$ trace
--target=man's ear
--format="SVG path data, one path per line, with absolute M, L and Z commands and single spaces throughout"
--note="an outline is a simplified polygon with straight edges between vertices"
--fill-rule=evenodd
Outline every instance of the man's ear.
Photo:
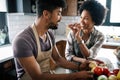
M 50 12 L 46 10 L 43 11 L 43 16 L 48 19 L 50 18 Z

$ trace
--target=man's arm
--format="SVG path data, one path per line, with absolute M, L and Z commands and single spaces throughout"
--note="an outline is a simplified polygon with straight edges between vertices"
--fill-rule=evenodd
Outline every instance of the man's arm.
M 56 74 L 42 73 L 39 65 L 36 61 L 34 57 L 32 56 L 30 57 L 22 58 L 18 58 L 18 60 L 27 73 L 31 76 L 32 80 L 74 80 L 78 78 L 81 78 L 86 79 L 90 77 L 92 77 L 92 76 L 91 72 L 83 71 L 77 73 L 67 74 Z M 84 77 L 82 76 L 84 73 Z
M 52 51 L 52 57 L 54 61 L 55 61 L 58 66 L 68 69 L 78 70 L 79 66 L 75 64 L 72 62 L 68 61 L 60 55 L 60 54 L 56 46 L 57 45 L 55 45 Z

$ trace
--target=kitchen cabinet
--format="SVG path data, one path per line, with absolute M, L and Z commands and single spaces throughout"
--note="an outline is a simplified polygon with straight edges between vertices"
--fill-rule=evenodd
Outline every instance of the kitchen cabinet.
M 36 13 L 36 9 L 35 0 L 7 0 L 7 4 L 8 12 L 11 13 Z M 62 15 L 65 16 L 75 16 L 79 15 L 79 9 L 80 5 L 85 1 L 83 0 L 66 0 L 67 4 L 67 7 L 63 10 Z
M 12 46 L 10 45 L 3 45 L 5 46 L 1 46 L 0 49 L 0 54 L 1 52 L 0 57 L 0 80 L 18 80 L 16 79 L 16 75 L 15 64 L 13 55 Z
M 103 44 L 102 47 L 103 48 L 114 49 L 115 49 L 119 46 L 113 45 L 107 45 Z
M 32 7 L 35 5 L 35 0 L 7 0 L 7 4 L 8 12 L 11 13 L 33 13 L 34 12 L 33 9 L 34 8 L 36 7 Z
M 5 12 L 0 12 L 0 46 L 4 45 L 9 44 L 8 30 L 7 17 L 7 13 Z
M 18 12 L 17 11 L 17 9 L 16 0 L 7 0 L 7 12 L 12 13 Z
M 102 48 L 115 49 L 120 46 L 120 43 L 118 42 L 104 42 L 102 46 Z
M 17 76 L 16 78 L 16 72 L 15 68 L 14 59 L 11 59 L 2 63 L 0 63 L 0 80 L 16 80 Z
M 77 3 L 77 15 L 79 16 L 80 15 L 79 10 L 79 9 L 81 5 L 85 0 L 78 0 Z

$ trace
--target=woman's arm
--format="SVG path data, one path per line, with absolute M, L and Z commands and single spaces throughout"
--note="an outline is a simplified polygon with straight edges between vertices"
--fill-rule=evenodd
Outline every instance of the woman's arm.
M 105 41 L 105 36 L 101 33 L 102 34 L 96 37 L 98 37 L 96 42 L 93 46 L 93 47 L 90 48 L 90 56 L 88 56 L 92 58 L 96 57 L 96 56 L 98 52 L 102 46 L 104 41 Z

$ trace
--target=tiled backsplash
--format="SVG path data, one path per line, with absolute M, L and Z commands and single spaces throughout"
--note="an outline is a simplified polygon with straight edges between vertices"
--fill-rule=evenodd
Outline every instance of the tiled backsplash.
M 28 14 L 29 15 L 22 13 L 11 13 L 13 14 L 8 14 L 7 18 L 8 16 L 8 21 L 9 35 L 10 41 L 11 43 L 13 39 L 17 33 L 25 28 L 33 23 L 36 17 L 33 13 L 33 16 L 31 13 L 30 15 Z M 60 21 L 59 24 L 58 29 L 54 31 L 55 35 L 62 35 L 62 36 L 66 34 L 66 28 L 69 23 L 77 22 L 79 18 L 77 16 L 73 16 L 69 17 L 71 16 L 67 17 L 69 16 L 66 16 L 62 17 L 61 23 Z
M 8 14 L 7 19 L 8 17 L 8 23 L 9 35 L 10 41 L 11 43 L 13 39 L 17 33 L 27 27 L 32 24 L 35 18 L 35 16 L 33 15 L 24 15 L 24 13 L 11 13 L 13 14 Z
M 8 21 L 9 35 L 10 41 L 11 43 L 13 39 L 17 33 L 33 23 L 35 19 L 36 18 L 34 14 L 30 14 L 18 13 L 10 13 L 12 14 L 8 14 L 7 19 L 8 17 Z M 67 26 L 68 24 L 76 22 L 79 22 L 79 17 L 77 16 L 63 16 L 61 22 L 59 24 L 58 29 L 54 31 L 54 32 L 56 36 L 59 35 L 64 36 L 62 35 L 66 36 L 67 31 L 66 33 Z M 118 31 L 120 31 L 120 27 L 116 27 L 108 26 L 110 27 L 106 26 L 98 26 L 100 27 L 95 27 L 98 29 L 106 35 L 116 35 L 120 36 L 120 32 Z

